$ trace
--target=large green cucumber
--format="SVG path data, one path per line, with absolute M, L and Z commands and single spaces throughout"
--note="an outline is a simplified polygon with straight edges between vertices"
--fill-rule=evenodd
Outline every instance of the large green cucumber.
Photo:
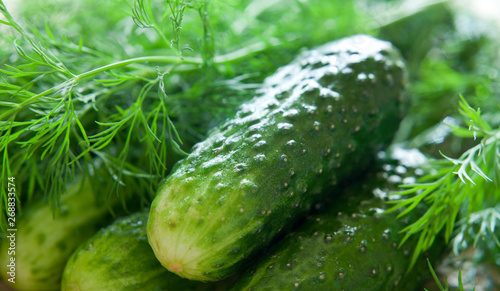
M 297 219 L 306 214 L 313 204 L 324 197 L 326 187 L 362 171 L 380 149 L 390 142 L 403 114 L 405 79 L 404 65 L 399 54 L 391 44 L 365 35 L 360 35 L 333 42 L 304 53 L 289 65 L 281 68 L 272 76 L 266 79 L 262 92 L 248 104 L 244 104 L 233 119 L 227 121 L 213 131 L 206 140 L 196 145 L 191 154 L 181 162 L 160 186 L 151 208 L 148 224 L 148 238 L 158 260 L 169 270 L 185 278 L 204 281 L 219 280 L 236 272 L 251 254 L 265 246 L 277 235 L 291 226 Z
M 10 255 L 8 249 L 10 245 L 6 242 L 2 244 L 0 255 L 0 270 L 3 277 L 8 276 L 9 269 L 8 265 L 11 257 L 15 258 L 16 269 L 15 274 L 15 283 L 10 285 L 17 290 L 32 290 L 36 291 L 45 290 L 60 290 L 61 279 L 64 267 L 72 252 L 83 242 L 112 220 L 109 210 L 104 204 L 98 204 L 89 180 L 74 182 L 67 190 L 67 194 L 62 195 L 60 209 L 54 214 L 48 203 L 41 201 L 31 205 L 27 206 L 22 216 L 18 218 L 14 254 Z
M 169 272 L 158 262 L 147 240 L 146 231 L 146 225 L 148 217 L 148 211 L 142 211 L 117 220 L 107 227 L 102 229 L 78 248 L 70 258 L 65 269 L 62 284 L 62 290 L 94 291 L 99 290 L 127 291 L 134 290 L 161 291 L 176 290 L 215 290 L 215 285 L 187 280 Z
M 431 275 L 424 257 L 420 258 L 410 272 L 406 273 L 410 265 L 412 254 L 419 238 L 414 236 L 398 247 L 405 234 L 399 232 L 409 223 L 414 222 L 419 214 L 415 213 L 401 218 L 396 218 L 398 213 L 383 213 L 390 205 L 385 202 L 388 193 L 397 189 L 400 182 L 411 183 L 415 181 L 415 168 L 390 163 L 384 165 L 378 173 L 374 172 L 356 184 L 348 187 L 343 195 L 320 213 L 309 217 L 306 222 L 264 253 L 254 268 L 250 268 L 242 275 L 242 279 L 231 289 L 237 291 L 266 290 L 419 290 L 422 280 Z M 434 248 L 425 254 L 432 262 L 438 257 L 443 244 L 435 244 Z M 421 154 L 406 151 L 406 159 L 421 158 Z

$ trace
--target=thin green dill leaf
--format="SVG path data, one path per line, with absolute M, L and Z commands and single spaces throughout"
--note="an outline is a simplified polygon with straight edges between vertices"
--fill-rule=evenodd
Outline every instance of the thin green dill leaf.
M 424 247 L 425 247 L 424 236 L 420 236 L 414 251 L 411 258 L 410 265 L 408 268 L 407 273 L 410 272 L 410 271 L 415 264 L 418 258 L 418 254 L 423 251 Z M 406 237 L 406 235 L 404 239 L 408 239 Z M 398 247 L 401 247 L 401 243 L 400 246 Z
M 459 270 L 458 279 L 459 283 L 458 281 L 459 285 L 459 289 L 460 291 L 464 291 L 464 288 L 462 278 L 462 273 L 460 268 Z M 472 289 L 475 290 L 475 289 L 476 288 Z
M 500 207 L 495 207 L 497 208 L 492 207 L 484 210 L 475 212 L 470 214 L 468 224 L 473 225 L 478 225 L 479 228 L 475 237 L 474 242 L 474 246 L 476 246 L 480 239 L 486 237 L 491 237 L 497 246 L 500 247 L 499 240 L 495 233 L 496 227 L 496 223 L 497 219 L 500 223 Z
M 151 12 L 147 5 L 150 5 L 150 1 L 139 0 L 135 0 L 133 5 L 132 14 L 134 22 L 136 25 L 142 28 L 148 28 L 153 26 L 151 23 Z
M 470 167 L 475 172 L 479 171 L 476 166 L 477 166 L 474 161 L 475 156 L 481 151 L 482 145 L 480 144 L 470 149 L 463 154 L 460 159 L 453 159 L 441 153 L 441 155 L 454 164 L 454 165 L 459 166 L 457 170 L 452 173 L 457 175 L 464 184 L 466 183 L 464 177 L 472 183 L 475 184 L 474 180 L 469 176 L 467 172 L 467 168 Z M 490 177 L 489 179 L 482 171 L 479 173 L 483 173 L 482 177 L 487 180 L 491 181 Z
M 440 180 L 432 182 L 427 183 L 409 184 L 404 184 L 399 186 L 402 188 L 411 188 L 407 190 L 406 190 L 389 193 L 389 195 L 404 195 L 411 194 L 416 192 L 420 189 L 431 189 L 431 190 L 439 186 L 439 183 L 441 180 L 446 178 L 442 177 L 441 178 Z M 423 180 L 430 180 L 434 177 L 428 177 L 426 176 L 421 178 Z M 398 203 L 393 201 L 392 201 L 388 201 L 388 203 Z
M 178 141 L 181 142 L 180 137 L 177 131 L 176 130 L 174 125 L 170 118 L 167 117 L 167 120 L 168 128 L 170 136 L 174 136 L 172 134 L 173 131 Z M 175 140 L 171 139 L 170 141 L 174 146 L 176 150 L 184 155 L 188 155 L 189 153 L 183 150 L 182 149 L 179 144 Z
M 104 79 L 96 79 L 95 81 L 100 84 L 107 87 L 115 87 L 129 81 L 137 82 L 140 81 L 149 82 L 153 81 L 149 79 L 140 75 L 124 72 L 126 73 L 118 73 L 113 71 L 115 70 L 113 70 L 104 73 L 106 74 L 108 78 Z
M 392 204 L 398 204 L 394 206 L 385 211 L 388 213 L 393 212 L 402 208 L 406 207 L 414 201 L 412 200 L 406 199 L 403 199 L 399 200 L 391 200 L 387 201 L 387 203 Z
M 410 188 L 407 190 L 403 190 L 398 192 L 398 195 L 407 195 L 412 194 L 416 192 L 416 188 L 415 190 L 416 185 L 414 184 L 404 184 L 406 185 L 401 185 L 401 188 Z M 390 200 L 386 202 L 389 203 L 397 203 L 397 202 Z M 397 195 L 394 193 L 389 193 L 389 195 Z
M 131 119 L 135 116 L 131 114 L 122 120 L 112 123 L 110 127 L 102 131 L 95 135 L 89 137 L 89 139 L 93 145 L 83 152 L 77 158 L 77 159 L 89 151 L 94 149 L 96 150 L 100 150 L 107 146 L 108 144 L 112 142 L 114 137 L 118 134 L 119 130 Z M 99 124 L 102 125 L 104 124 Z
M 73 114 L 73 119 L 77 125 L 86 143 L 87 147 L 90 146 L 90 142 L 87 135 L 86 131 L 79 119 L 77 115 L 78 114 Z M 74 111 L 74 108 L 73 109 Z
M 79 51 L 81 52 L 83 48 L 83 39 L 81 36 L 79 39 L 78 47 L 78 51 Z
M 461 127 L 460 127 L 453 125 L 449 125 L 452 130 L 452 134 L 458 137 L 463 138 L 472 138 L 483 137 L 477 133 L 472 132 L 468 129 Z
M 391 212 L 406 207 L 406 209 L 397 216 L 402 217 L 414 209 L 422 200 L 427 198 L 436 188 L 440 187 L 441 182 L 447 179 L 446 175 L 436 182 L 430 183 L 416 184 L 411 188 L 407 190 L 395 192 L 389 195 L 407 195 L 417 193 L 419 193 L 410 198 L 388 201 L 387 203 L 397 204 L 386 211 Z
M 449 203 L 452 205 L 449 205 L 448 210 L 448 219 L 445 225 L 445 240 L 447 243 L 450 239 L 455 229 L 455 223 L 457 219 L 458 214 L 460 210 L 460 203 Z M 461 202 L 460 200 L 457 201 Z
M 460 97 L 460 108 L 459 112 L 465 117 L 466 117 L 470 118 L 469 125 L 473 125 L 476 124 L 478 129 L 485 131 L 491 132 L 492 130 L 491 126 L 486 122 L 484 120 L 481 116 L 481 112 L 480 107 L 476 110 L 469 105 L 469 104 L 461 94 Z
M 411 211 L 425 198 L 428 193 L 424 192 L 421 193 L 409 199 L 408 200 L 408 201 L 412 201 L 410 205 L 403 211 L 397 216 L 398 218 L 402 217 L 407 214 Z
M 427 261 L 428 267 L 431 273 L 433 278 L 434 278 L 435 282 L 437 285 L 440 291 L 445 291 L 445 290 L 441 284 L 440 281 L 437 276 L 431 264 L 429 259 L 427 259 Z M 424 290 L 428 291 L 427 289 Z
M 435 219 L 434 215 L 433 217 L 433 212 L 429 211 L 428 211 L 423 215 L 418 219 L 418 220 L 407 226 L 400 231 L 401 233 L 406 232 L 411 235 L 417 233 L 421 231 L 426 231 L 425 228 L 425 224 L 429 221 Z M 433 205 L 432 204 L 431 208 L 435 208 L 437 206 Z
M 177 55 L 182 56 L 182 51 L 179 47 L 180 41 L 179 39 L 181 30 L 182 30 L 181 25 L 182 20 L 185 10 L 189 6 L 183 1 L 167 1 L 167 3 L 163 5 L 158 5 L 158 3 L 152 3 L 151 0 L 135 0 L 132 9 L 132 18 L 136 25 L 142 28 L 149 28 L 153 29 L 167 47 L 174 48 L 174 51 Z M 167 37 L 164 27 L 165 25 L 164 20 L 170 21 L 172 30 L 172 38 Z M 160 13 L 160 16 L 155 15 L 155 12 L 164 10 Z M 152 6 L 156 4 L 156 8 Z
M 486 175 L 483 171 L 476 163 L 474 160 L 471 160 L 470 163 L 471 170 L 472 170 L 478 174 L 485 180 L 491 182 L 493 182 L 493 180 Z
M 45 31 L 50 39 L 55 40 L 56 40 L 56 39 L 49 26 L 48 23 L 45 23 Z
M 455 233 L 455 238 L 465 238 L 468 232 L 473 231 L 473 241 L 476 245 L 482 237 L 487 237 L 496 243 L 498 239 L 495 234 L 495 229 L 491 227 L 496 226 L 497 212 L 487 211 L 483 212 L 480 210 L 500 204 L 500 195 L 493 196 L 487 193 L 495 193 L 499 175 L 498 158 L 499 145 L 498 141 L 500 129 L 492 131 L 491 126 L 483 124 L 484 120 L 480 115 L 480 111 L 470 109 L 464 99 L 461 103 L 464 120 L 472 120 L 470 130 L 476 130 L 484 135 L 480 143 L 468 149 L 458 158 L 452 158 L 441 153 L 443 160 L 449 162 L 448 166 L 439 166 L 438 175 L 432 174 L 433 182 L 429 182 L 429 176 L 424 176 L 418 179 L 417 183 L 402 191 L 405 195 L 415 193 L 416 195 L 409 198 L 392 200 L 390 204 L 396 204 L 389 210 L 404 209 L 401 214 L 406 214 L 421 204 L 427 205 L 426 212 L 415 222 L 401 231 L 406 233 L 405 239 L 412 235 L 419 235 L 419 243 L 413 254 L 414 259 L 418 258 L 419 254 L 429 248 L 444 227 L 444 238 L 447 243 Z M 468 213 L 467 217 L 463 217 L 464 213 Z M 440 163 L 433 163 L 434 167 Z M 460 221 L 457 228 L 456 221 Z M 422 194 L 426 199 L 421 199 Z M 494 190 L 488 190 L 491 186 Z M 398 192 L 392 194 L 398 195 Z
M 440 151 L 441 156 L 442 156 L 449 161 L 455 165 L 459 165 L 463 163 L 460 159 L 455 159 L 447 156 Z
M 147 130 L 154 138 L 158 143 L 159 143 L 163 142 L 157 137 L 156 133 L 152 130 L 147 121 L 146 117 L 142 114 L 141 115 L 141 119 L 142 123 Z M 144 135 L 147 136 L 149 135 Z
M 37 65 L 50 67 L 59 72 L 63 74 L 72 76 L 73 75 L 63 64 L 57 57 L 52 54 L 42 46 L 35 41 L 32 36 L 27 33 L 21 26 L 17 24 L 9 13 L 5 11 L 4 16 L 8 18 L 11 23 L 12 23 L 14 28 L 27 40 L 31 46 L 31 48 L 36 54 L 39 59 L 29 56 L 24 50 L 18 43 L 16 39 L 14 42 L 15 49 L 18 55 L 30 62 Z
M 2 168 L 0 177 L 3 181 L 7 181 L 8 177 L 12 177 L 12 174 L 10 166 L 8 151 L 7 147 L 3 147 L 2 154 L 3 152 L 2 163 Z M 8 202 L 7 187 L 2 187 L 2 189 L 0 189 L 1 196 L 2 198 L 1 205 L 8 205 Z M 7 219 L 5 215 L 2 215 L 1 218 L 2 225 L 2 229 L 4 229 L 7 224 Z M 19 195 L 16 195 L 16 203 L 19 203 Z
M 17 105 L 17 103 L 13 102 L 11 102 L 0 100 L 0 105 L 6 107 L 16 107 Z M 0 92 L 2 92 L 1 90 Z

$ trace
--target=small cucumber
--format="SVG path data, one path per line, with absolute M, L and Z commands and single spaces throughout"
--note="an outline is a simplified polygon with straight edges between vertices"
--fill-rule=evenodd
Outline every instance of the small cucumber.
M 410 223 L 415 221 L 418 213 L 396 219 L 397 213 L 382 213 L 392 205 L 385 202 L 388 193 L 399 188 L 395 186 L 402 181 L 409 183 L 414 182 L 415 168 L 390 163 L 384 165 L 378 173 L 372 174 L 355 185 L 350 185 L 339 199 L 336 199 L 320 213 L 308 217 L 307 221 L 261 255 L 260 259 L 255 267 L 250 268 L 243 274 L 241 279 L 231 290 L 235 291 L 266 290 L 417 290 L 424 290 L 418 288 L 430 274 L 426 260 L 421 257 L 410 271 L 406 274 L 410 264 L 412 254 L 419 238 L 414 236 L 403 244 L 401 248 L 398 247 L 405 234 L 399 232 Z M 434 248 L 425 255 L 433 262 L 438 258 L 443 245 L 436 243 Z M 410 152 L 406 152 L 410 160 L 412 156 Z
M 102 229 L 91 238 L 80 246 L 73 254 L 69 260 L 64 271 L 62 286 L 63 291 L 73 290 L 84 291 L 107 290 L 122 291 L 141 290 L 154 291 L 183 290 L 187 291 L 194 290 L 214 290 L 213 284 L 199 282 L 187 280 L 169 272 L 159 263 L 147 241 L 146 226 L 148 215 L 146 210 L 117 220 L 107 227 Z
M 181 162 L 160 186 L 151 208 L 148 224 L 148 238 L 158 260 L 169 270 L 185 278 L 203 281 L 219 280 L 237 272 L 251 255 L 265 246 L 280 233 L 286 230 L 299 218 L 304 216 L 315 202 L 324 198 L 326 188 L 363 171 L 378 151 L 390 142 L 403 114 L 406 82 L 404 65 L 400 55 L 390 43 L 363 34 L 333 42 L 304 53 L 289 65 L 281 68 L 266 80 L 261 94 L 248 103 L 243 105 L 234 118 L 227 121 L 213 131 L 206 140 L 194 146 L 192 153 Z
M 60 290 L 61 279 L 64 267 L 72 252 L 83 242 L 112 220 L 109 210 L 105 205 L 99 205 L 93 192 L 90 182 L 86 180 L 82 182 L 76 182 L 68 188 L 67 193 L 62 196 L 60 209 L 55 214 L 49 205 L 43 201 L 27 206 L 23 214 L 18 220 L 17 225 L 15 253 L 16 275 L 15 283 L 10 285 L 17 290 Z M 0 255 L 0 271 L 6 282 L 9 277 L 9 261 L 12 256 L 8 255 L 9 242 L 3 241 Z

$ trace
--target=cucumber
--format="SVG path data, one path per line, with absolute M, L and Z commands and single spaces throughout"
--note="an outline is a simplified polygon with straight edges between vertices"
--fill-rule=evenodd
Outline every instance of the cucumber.
M 255 267 L 250 268 L 243 274 L 241 279 L 231 290 L 235 291 L 266 290 L 418 290 L 423 281 L 431 275 L 426 261 L 422 256 L 411 270 L 405 274 L 410 265 L 412 253 L 418 241 L 418 237 L 413 236 L 398 248 L 405 234 L 399 232 L 410 223 L 416 220 L 418 213 L 396 219 L 397 213 L 382 213 L 392 205 L 386 203 L 388 193 L 397 189 L 396 182 L 414 182 L 415 168 L 390 163 L 384 165 L 380 171 L 347 188 L 342 196 L 318 214 L 310 216 L 305 222 L 262 255 Z M 438 258 L 444 244 L 435 243 L 435 247 L 425 255 L 432 262 Z M 422 155 L 407 153 L 407 159 Z
M 389 43 L 364 35 L 358 35 L 333 42 L 304 53 L 291 63 L 267 78 L 259 95 L 240 109 L 234 118 L 226 121 L 210 133 L 206 140 L 194 146 L 191 154 L 177 164 L 172 173 L 161 183 L 151 207 L 148 225 L 148 238 L 157 258 L 168 270 L 188 279 L 204 281 L 219 280 L 237 272 L 252 254 L 266 246 L 275 237 L 286 230 L 299 218 L 305 215 L 315 202 L 331 194 L 322 190 L 363 171 L 378 151 L 390 142 L 404 112 L 406 79 L 404 64 L 397 50 Z
M 147 241 L 146 230 L 146 225 L 148 217 L 148 211 L 143 211 L 118 219 L 107 227 L 102 229 L 91 238 L 80 246 L 72 255 L 65 268 L 62 283 L 62 291 L 73 290 L 83 291 L 108 290 L 122 291 L 135 290 L 162 291 L 173 290 L 214 290 L 213 284 L 187 280 L 169 272 L 159 263 Z
M 10 285 L 17 290 L 60 290 L 61 279 L 64 267 L 72 252 L 83 242 L 112 220 L 109 210 L 105 205 L 98 205 L 90 183 L 86 180 L 82 182 L 74 182 L 67 190 L 67 194 L 62 195 L 60 210 L 55 214 L 47 202 L 41 201 L 27 206 L 24 212 L 17 222 L 16 242 L 14 258 L 16 266 L 15 283 Z M 9 275 L 8 265 L 11 257 L 8 253 L 9 244 L 3 242 L 0 254 L 0 271 L 6 282 Z

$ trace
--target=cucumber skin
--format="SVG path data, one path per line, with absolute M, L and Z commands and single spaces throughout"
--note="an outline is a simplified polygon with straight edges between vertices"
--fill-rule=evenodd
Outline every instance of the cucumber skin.
M 262 94 L 243 106 L 234 119 L 228 120 L 212 132 L 206 140 L 196 145 L 190 155 L 177 165 L 173 172 L 162 183 L 152 204 L 148 226 L 148 238 L 158 260 L 169 270 L 185 278 L 203 281 L 220 280 L 240 270 L 248 257 L 265 246 L 280 233 L 287 230 L 298 219 L 306 214 L 314 203 L 325 198 L 324 189 L 351 175 L 356 175 L 366 167 L 378 151 L 390 142 L 404 112 L 406 79 L 404 65 L 398 52 L 388 43 L 366 36 L 355 36 L 330 43 L 301 55 L 293 63 L 278 70 L 276 74 L 267 79 Z
M 414 168 L 406 168 L 407 173 L 400 176 L 402 165 L 386 164 L 383 170 L 355 185 L 349 186 L 341 197 L 320 213 L 309 217 L 304 224 L 266 251 L 256 265 L 242 274 L 242 279 L 229 290 L 234 291 L 267 290 L 418 290 L 430 275 L 426 258 L 433 262 L 440 257 L 444 247 L 443 242 L 436 242 L 433 247 L 419 259 L 409 273 L 405 274 L 410 264 L 412 253 L 418 241 L 418 236 L 412 236 L 399 249 L 398 246 L 405 234 L 399 232 L 418 218 L 419 213 L 414 213 L 402 218 L 396 218 L 398 212 L 380 213 L 391 206 L 387 202 L 387 196 L 381 198 L 379 193 L 388 193 L 399 189 L 394 182 L 410 178 L 414 175 Z
M 61 279 L 65 264 L 75 249 L 83 242 L 112 220 L 108 208 L 104 205 L 98 205 L 90 184 L 87 179 L 84 183 L 75 182 L 68 188 L 67 193 L 62 196 L 60 210 L 55 215 L 48 203 L 42 201 L 28 206 L 18 221 L 16 236 L 16 251 L 15 255 L 16 269 L 16 283 L 9 285 L 16 290 L 32 290 L 36 291 L 43 290 L 60 290 Z M 0 268 L 2 276 L 6 276 L 7 269 L 5 269 L 9 259 L 7 248 L 9 244 L 5 242 L 2 246 L 0 257 Z
M 107 227 L 102 229 L 78 248 L 72 255 L 65 268 L 62 284 L 62 291 L 74 290 L 83 291 L 107 290 L 124 291 L 140 290 L 157 291 L 180 290 L 190 291 L 215 290 L 215 285 L 187 280 L 169 272 L 159 263 L 147 241 L 146 230 L 146 225 L 148 217 L 148 211 L 141 211 L 126 217 L 120 218 Z

